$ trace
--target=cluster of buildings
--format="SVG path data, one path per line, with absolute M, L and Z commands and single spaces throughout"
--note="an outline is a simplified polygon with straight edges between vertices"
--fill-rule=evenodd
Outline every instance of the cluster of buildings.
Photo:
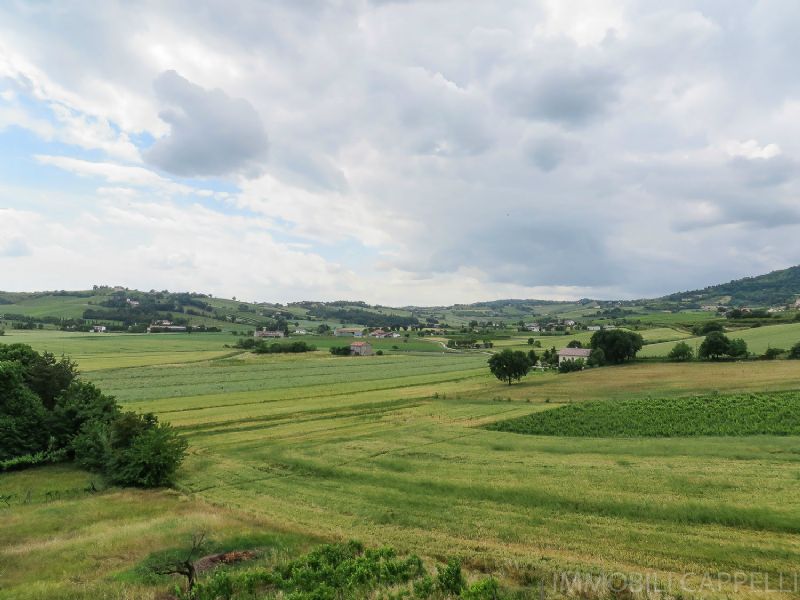
M 525 330 L 532 332 L 550 332 L 558 330 L 559 327 L 564 328 L 572 328 L 577 324 L 575 320 L 568 319 L 548 322 L 544 324 L 536 323 L 526 323 L 524 326 Z
M 334 330 L 334 336 L 339 337 L 364 337 L 364 330 L 360 328 L 352 328 L 344 327 L 342 328 L 338 328 Z M 368 337 L 381 338 L 398 338 L 402 336 L 399 333 L 395 332 L 388 332 L 381 329 L 376 329 L 368 333 Z
M 181 325 L 176 325 L 168 320 L 156 320 L 146 329 L 147 333 L 158 333 L 181 332 L 186 332 L 188 327 Z

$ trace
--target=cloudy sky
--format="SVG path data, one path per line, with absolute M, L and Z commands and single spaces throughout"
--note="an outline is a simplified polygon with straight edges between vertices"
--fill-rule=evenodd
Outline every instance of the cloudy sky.
M 204 292 L 263 301 L 353 298 L 389 304 L 435 304 L 513 297 L 559 298 L 651 296 L 800 264 L 800 2 L 727 0 L 684 2 L 543 0 L 522 2 L 412 1 L 27 2 L 0 2 L 0 290 L 76 289 L 98 284 Z

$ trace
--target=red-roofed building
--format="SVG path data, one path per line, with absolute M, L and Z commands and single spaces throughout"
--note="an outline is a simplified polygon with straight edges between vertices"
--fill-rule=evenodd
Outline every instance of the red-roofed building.
M 365 356 L 369 356 L 373 354 L 372 347 L 370 343 L 362 341 L 353 342 L 350 346 L 351 354 L 356 355 Z

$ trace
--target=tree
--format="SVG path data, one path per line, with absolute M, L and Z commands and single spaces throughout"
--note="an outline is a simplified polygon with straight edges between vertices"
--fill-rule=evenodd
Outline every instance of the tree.
M 523 351 L 514 351 L 506 349 L 491 356 L 488 362 L 491 371 L 499 380 L 507 382 L 510 386 L 514 380 L 520 381 L 522 377 L 528 374 L 532 365 L 528 356 Z
M 153 571 L 157 574 L 164 575 L 183 575 L 187 580 L 187 593 L 192 597 L 192 592 L 196 582 L 196 574 L 195 562 L 205 548 L 205 540 L 206 536 L 205 532 L 200 532 L 192 535 L 192 541 L 191 546 L 186 555 L 182 558 L 178 558 L 173 561 L 169 561 L 163 564 L 152 567 Z
M 578 340 L 572 340 L 567 344 L 567 348 L 583 348 L 582 343 Z
M 636 354 L 643 346 L 643 339 L 641 335 L 637 333 L 629 331 L 615 329 L 613 330 L 603 330 L 595 332 L 592 337 L 590 343 L 592 350 L 602 350 L 606 361 L 617 364 L 621 363 L 634 358 Z
M 691 361 L 694 357 L 694 350 L 685 342 L 678 342 L 673 348 L 668 355 L 668 358 L 673 361 L 680 362 Z
M 0 460 L 6 460 L 18 456 L 38 452 L 46 448 L 48 440 L 46 423 L 47 413 L 39 397 L 24 384 L 24 369 L 18 362 L 0 361 Z
M 77 376 L 77 364 L 64 356 L 58 361 L 53 354 L 47 352 L 40 354 L 27 345 L 23 344 L 12 344 L 10 345 L 0 345 L 0 361 L 14 361 L 21 365 L 25 384 L 40 398 L 44 406 L 49 410 L 53 408 L 56 398 Z
M 730 340 L 722 333 L 718 331 L 713 331 L 709 333 L 701 344 L 698 353 L 700 358 L 707 359 L 716 360 L 728 354 L 730 347 Z
M 538 362 L 538 358 L 536 352 L 532 349 L 527 352 L 530 363 L 531 361 L 531 366 L 535 366 Z
M 735 338 L 730 340 L 728 352 L 728 355 L 734 358 L 746 358 L 748 355 L 748 348 L 746 343 L 743 339 L 739 338 Z
M 800 342 L 795 343 L 789 351 L 788 358 L 793 359 L 800 359 Z
M 602 366 L 606 363 L 605 355 L 602 349 L 598 348 L 594 350 L 593 349 L 586 363 L 590 367 L 597 367 Z
M 534 342 L 535 342 L 534 338 L 530 337 L 532 338 L 528 338 L 527 343 L 529 345 L 533 346 Z

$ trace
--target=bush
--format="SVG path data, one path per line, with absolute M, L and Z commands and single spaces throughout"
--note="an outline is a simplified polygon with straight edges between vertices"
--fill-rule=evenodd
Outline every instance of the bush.
M 685 342 L 678 342 L 673 348 L 668 355 L 668 358 L 673 361 L 680 362 L 691 361 L 694 357 L 694 350 Z
M 800 359 L 800 342 L 797 342 L 797 343 L 793 345 L 789 352 L 788 358 L 793 359 Z
M 567 373 L 571 372 L 580 371 L 584 369 L 585 363 L 583 359 L 579 358 L 572 360 L 564 360 L 559 364 L 558 369 L 559 373 Z
M 351 350 L 349 345 L 344 346 L 334 346 L 330 347 L 329 351 L 332 355 L 339 356 L 351 356 Z
M 142 420 L 143 429 L 125 441 L 129 442 L 115 447 L 112 436 L 110 455 L 107 461 L 107 474 L 112 482 L 122 485 L 149 488 L 172 484 L 175 473 L 182 462 L 187 448 L 187 441 L 179 436 L 169 424 L 159 423 L 153 415 L 134 415 L 134 413 L 126 413 Z
M 382 356 L 384 354 L 383 350 L 379 350 L 381 349 L 377 350 L 375 354 L 379 356 Z
M 782 354 L 786 353 L 786 349 L 774 348 L 768 348 L 760 358 L 767 360 L 773 360 L 777 358 Z
M 440 568 L 437 574 L 435 586 L 437 590 L 444 594 L 448 594 L 458 596 L 465 586 L 465 582 L 458 559 L 451 558 L 445 566 Z
M 315 351 L 316 347 L 303 341 L 287 342 L 276 342 L 269 345 L 262 341 L 256 343 L 253 350 L 256 353 L 301 353 Z

